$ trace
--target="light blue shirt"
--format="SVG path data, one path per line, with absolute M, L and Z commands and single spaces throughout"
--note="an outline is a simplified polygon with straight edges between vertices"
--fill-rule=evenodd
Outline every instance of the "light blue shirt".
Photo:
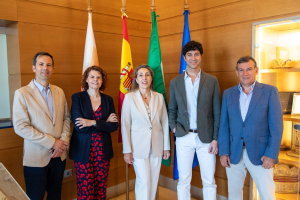
M 197 103 L 198 93 L 200 81 L 201 69 L 200 69 L 198 74 L 194 82 L 195 83 L 192 83 L 192 79 L 188 76 L 187 72 L 185 70 L 185 75 L 184 79 L 185 81 L 185 85 L 187 104 L 187 109 L 189 117 L 190 127 L 190 129 L 197 129 Z
M 38 89 L 40 93 L 45 101 L 47 105 L 49 110 L 53 120 L 53 98 L 52 93 L 50 89 L 50 85 L 49 83 L 46 89 L 43 85 L 42 85 L 37 82 L 36 82 L 35 78 L 33 81 L 35 85 Z
M 256 80 L 251 87 L 251 90 L 248 95 L 245 93 L 243 91 L 241 84 L 238 85 L 238 88 L 240 92 L 240 96 L 239 100 L 240 106 L 241 118 L 242 116 L 243 121 L 245 121 L 245 118 L 247 114 L 250 102 L 252 98 L 254 86 L 255 86 Z

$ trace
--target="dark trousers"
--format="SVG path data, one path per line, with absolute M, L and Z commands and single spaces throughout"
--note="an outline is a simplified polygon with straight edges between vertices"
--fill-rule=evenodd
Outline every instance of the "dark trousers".
M 24 166 L 24 173 L 26 189 L 26 193 L 31 200 L 43 200 L 46 190 L 47 192 L 47 200 L 61 200 L 61 190 L 63 178 L 64 170 L 65 170 L 66 160 L 62 161 L 60 157 L 57 158 L 52 158 L 47 166 L 43 167 L 30 167 Z

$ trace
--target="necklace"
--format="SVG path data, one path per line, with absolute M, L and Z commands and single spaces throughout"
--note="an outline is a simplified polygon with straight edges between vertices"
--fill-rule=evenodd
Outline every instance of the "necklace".
M 147 92 L 145 96 L 143 96 L 143 95 L 140 91 L 140 93 L 143 99 L 147 99 L 148 94 Z

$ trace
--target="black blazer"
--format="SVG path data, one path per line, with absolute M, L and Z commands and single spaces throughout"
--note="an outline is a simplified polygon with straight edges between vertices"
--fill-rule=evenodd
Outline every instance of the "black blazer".
M 113 153 L 111 137 L 110 133 L 116 131 L 119 126 L 117 122 L 105 122 L 111 113 L 115 113 L 114 103 L 112 97 L 101 93 L 101 97 L 102 115 L 99 120 L 96 120 L 97 127 L 92 126 L 90 127 L 85 127 L 81 129 L 75 125 L 76 118 L 83 118 L 93 120 L 93 111 L 91 102 L 87 91 L 83 91 L 72 95 L 71 117 L 74 126 L 73 133 L 71 140 L 70 145 L 69 157 L 76 162 L 88 163 L 89 159 L 89 155 L 91 139 L 91 133 L 101 132 L 103 139 L 103 149 L 105 158 L 109 160 L 113 157 Z

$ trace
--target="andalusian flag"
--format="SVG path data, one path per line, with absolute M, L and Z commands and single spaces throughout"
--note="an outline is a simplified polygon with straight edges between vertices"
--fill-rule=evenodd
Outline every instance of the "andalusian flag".
M 148 65 L 150 66 L 154 73 L 154 79 L 153 77 L 154 87 L 155 91 L 160 93 L 163 94 L 165 100 L 166 106 L 167 104 L 165 88 L 163 73 L 163 68 L 162 63 L 160 46 L 158 34 L 156 16 L 156 14 L 153 10 L 152 15 L 152 28 L 150 44 L 148 60 Z M 165 166 L 170 166 L 171 162 L 171 155 L 168 160 L 166 160 L 162 159 L 162 164 L 167 165 Z
M 96 45 L 93 31 L 92 22 L 92 14 L 90 11 L 88 14 L 88 22 L 86 38 L 85 48 L 84 57 L 83 67 L 83 71 L 82 73 L 89 67 L 94 65 L 99 66 L 99 63 L 98 58 Z
M 126 93 L 130 91 L 132 83 L 132 76 L 133 70 L 131 52 L 128 34 L 127 24 L 125 15 L 123 15 L 123 35 L 122 50 L 121 61 L 120 80 L 119 101 L 119 116 L 121 116 L 122 106 L 125 96 Z M 122 139 L 121 128 L 119 128 L 118 142 L 122 142 Z M 121 120 L 119 120 L 119 127 L 121 127 Z

